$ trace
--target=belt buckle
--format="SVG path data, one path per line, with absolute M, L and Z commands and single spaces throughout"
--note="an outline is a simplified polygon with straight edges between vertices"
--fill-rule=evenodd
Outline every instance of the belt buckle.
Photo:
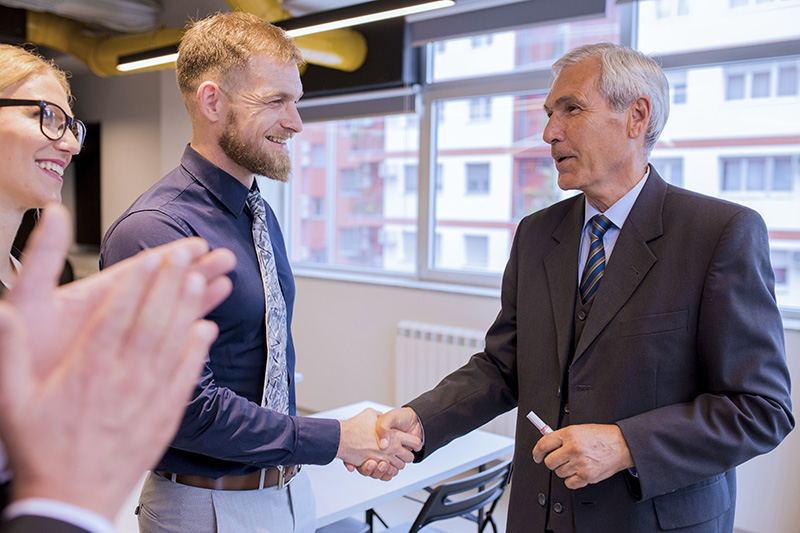
M 278 489 L 282 489 L 290 484 L 297 476 L 299 472 L 300 468 L 298 466 L 294 476 L 289 479 L 288 481 L 286 480 L 287 470 L 283 464 L 277 467 L 279 471 L 278 486 L 277 484 Z
M 282 489 L 286 486 L 285 479 L 285 469 L 283 465 L 279 465 L 278 467 L 277 465 L 278 473 L 279 477 L 278 478 L 278 482 L 277 487 L 278 489 Z

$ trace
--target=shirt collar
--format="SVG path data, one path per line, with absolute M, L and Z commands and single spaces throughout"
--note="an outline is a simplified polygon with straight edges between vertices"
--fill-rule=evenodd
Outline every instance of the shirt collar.
M 585 199 L 585 210 L 584 229 L 592 217 L 598 214 L 603 214 L 613 223 L 615 227 L 621 229 L 624 223 L 649 176 L 650 171 L 650 167 L 648 164 L 645 174 L 633 188 L 603 213 L 599 211 L 594 207 Z
M 181 165 L 194 179 L 214 196 L 237 218 L 243 212 L 249 190 L 244 184 L 206 159 L 188 144 L 181 159 Z

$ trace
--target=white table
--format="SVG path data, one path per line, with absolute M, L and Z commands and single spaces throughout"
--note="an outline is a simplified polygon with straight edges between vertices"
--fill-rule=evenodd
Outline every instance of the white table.
M 484 431 L 476 430 L 453 441 L 435 452 L 420 463 L 407 465 L 395 478 L 387 482 L 364 477 L 357 473 L 349 473 L 339 459 L 325 466 L 308 465 L 303 468 L 309 475 L 316 498 L 317 518 L 317 528 L 322 527 L 359 513 L 482 465 L 511 453 L 514 445 L 514 439 Z M 365 401 L 343 407 L 318 413 L 312 416 L 325 418 L 348 419 L 369 406 L 383 413 L 392 407 Z

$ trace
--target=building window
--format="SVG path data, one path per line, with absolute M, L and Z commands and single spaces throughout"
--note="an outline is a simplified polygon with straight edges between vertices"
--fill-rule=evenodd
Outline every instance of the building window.
M 474 98 L 469 100 L 469 118 L 470 122 L 483 122 L 491 120 L 491 101 L 489 97 L 481 97 L 479 98 Z
M 726 100 L 737 100 L 745 98 L 745 74 L 729 74 L 727 78 L 726 89 Z
M 759 72 L 754 72 L 752 79 L 752 98 L 766 98 L 770 96 L 770 71 L 761 71 Z
M 418 165 L 414 164 L 405 164 L 404 167 L 404 190 L 405 194 L 412 194 L 416 195 L 418 191 Z
M 465 266 L 469 268 L 484 269 L 488 266 L 489 248 L 489 240 L 488 236 L 482 235 L 464 235 L 465 259 Z
M 292 140 L 293 175 L 290 181 L 291 195 L 288 247 L 293 263 L 311 267 L 332 265 L 361 267 L 406 274 L 416 269 L 416 259 L 406 261 L 406 248 L 401 244 L 402 232 L 414 231 L 417 220 L 417 200 L 418 122 L 413 115 L 391 115 L 383 117 L 308 123 Z M 313 159 L 312 153 L 327 153 L 325 164 L 320 167 L 298 165 L 298 157 Z M 394 248 L 383 245 L 393 239 L 395 243 Z
M 722 175 L 721 188 L 722 192 L 791 192 L 794 188 L 794 180 L 792 166 L 792 157 L 788 156 L 762 157 L 722 158 L 721 162 Z
M 482 35 L 474 36 L 470 38 L 471 48 L 483 48 L 490 47 L 493 41 L 491 33 L 490 34 Z
M 683 187 L 684 183 L 683 174 L 683 158 L 651 158 L 650 162 L 662 178 L 669 183 L 676 186 Z
M 325 146 L 321 144 L 314 144 L 311 148 L 311 157 L 310 166 L 317 168 L 321 168 L 325 166 Z
M 763 99 L 775 97 L 797 96 L 798 90 L 798 61 L 789 62 L 777 62 L 763 63 L 750 66 L 740 66 L 732 67 L 726 74 L 726 100 L 757 99 Z
M 466 163 L 466 193 L 472 195 L 488 195 L 490 191 L 490 165 L 487 163 Z
M 779 66 L 777 96 L 796 96 L 798 93 L 798 69 L 796 64 L 794 65 Z
M 772 190 L 777 191 L 793 191 L 793 181 L 792 158 L 787 156 L 785 157 L 774 157 L 774 173 L 772 183 Z

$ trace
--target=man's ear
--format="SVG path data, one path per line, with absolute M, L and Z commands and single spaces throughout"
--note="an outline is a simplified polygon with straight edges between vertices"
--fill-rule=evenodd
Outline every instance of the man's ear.
M 211 122 L 215 123 L 225 118 L 227 112 L 224 100 L 224 96 L 220 87 L 214 81 L 205 81 L 199 85 L 196 92 L 196 96 L 198 104 L 198 109 L 201 115 Z
M 651 114 L 651 101 L 648 95 L 641 95 L 629 108 L 630 123 L 629 124 L 629 136 L 632 140 L 645 134 L 649 125 Z

